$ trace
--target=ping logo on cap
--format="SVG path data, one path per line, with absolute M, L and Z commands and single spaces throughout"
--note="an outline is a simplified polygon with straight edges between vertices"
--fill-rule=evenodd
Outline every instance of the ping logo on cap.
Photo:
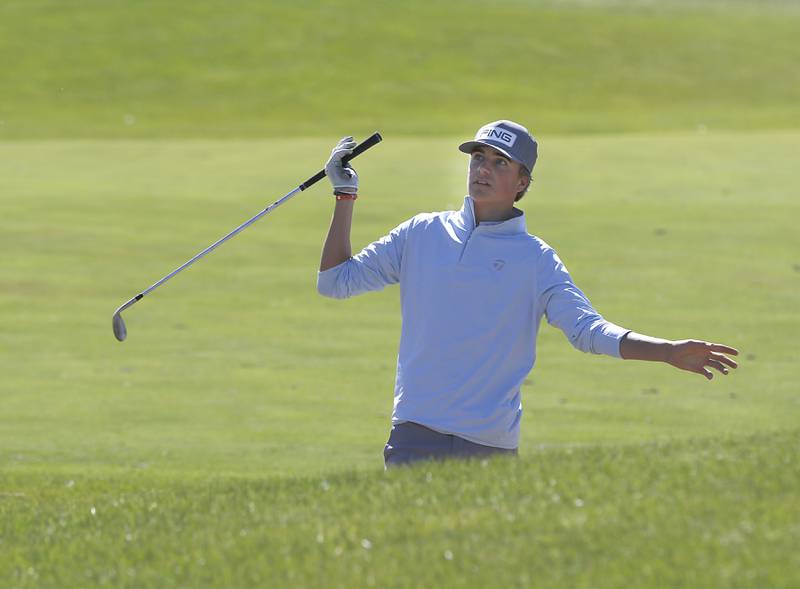
M 508 130 L 497 127 L 483 127 L 478 133 L 476 139 L 485 139 L 495 141 L 503 144 L 512 148 L 517 138 L 516 134 Z

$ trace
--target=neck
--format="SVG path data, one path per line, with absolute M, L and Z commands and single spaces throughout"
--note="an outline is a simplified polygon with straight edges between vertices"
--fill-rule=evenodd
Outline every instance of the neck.
M 492 203 L 480 203 L 473 199 L 473 203 L 476 225 L 482 222 L 502 222 L 514 218 L 517 214 L 513 205 L 500 205 Z

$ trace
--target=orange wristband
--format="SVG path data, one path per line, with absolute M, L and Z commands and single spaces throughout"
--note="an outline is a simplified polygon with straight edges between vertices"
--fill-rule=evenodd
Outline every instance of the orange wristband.
M 346 200 L 356 200 L 359 196 L 356 194 L 343 193 L 339 193 L 335 195 L 337 201 Z

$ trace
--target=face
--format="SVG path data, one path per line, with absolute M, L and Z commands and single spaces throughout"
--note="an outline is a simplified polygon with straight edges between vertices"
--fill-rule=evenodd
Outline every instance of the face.
M 478 146 L 471 154 L 469 169 L 468 187 L 470 196 L 478 202 L 512 206 L 517 194 L 527 186 L 527 179 L 520 174 L 522 165 L 515 162 L 493 148 L 486 146 Z

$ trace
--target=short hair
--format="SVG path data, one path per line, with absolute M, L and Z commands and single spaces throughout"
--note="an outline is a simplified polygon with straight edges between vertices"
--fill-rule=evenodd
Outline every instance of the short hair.
M 518 192 L 515 198 L 515 202 L 519 201 L 523 197 L 530 187 L 532 180 L 531 174 L 527 167 L 521 164 L 520 165 L 519 177 L 526 177 L 528 180 L 526 187 L 522 190 Z

